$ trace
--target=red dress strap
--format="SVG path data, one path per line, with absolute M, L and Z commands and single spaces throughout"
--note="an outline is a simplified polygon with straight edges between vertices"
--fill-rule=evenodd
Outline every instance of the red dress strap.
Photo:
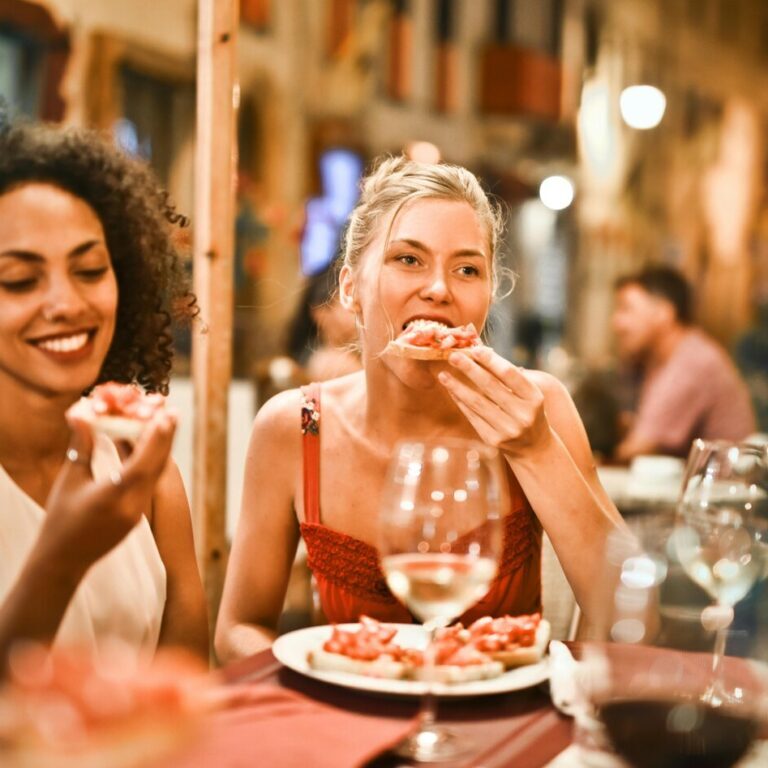
M 320 438 L 319 434 L 320 422 L 320 385 L 316 382 L 301 388 L 302 397 L 301 420 L 303 460 L 303 476 L 304 518 L 307 523 L 320 523 Z

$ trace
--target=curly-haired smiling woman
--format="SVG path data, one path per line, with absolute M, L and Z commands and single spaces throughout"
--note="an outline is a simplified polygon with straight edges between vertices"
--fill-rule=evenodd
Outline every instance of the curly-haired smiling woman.
M 183 263 L 170 238 L 175 217 L 149 170 L 91 132 L 24 123 L 9 125 L 0 120 L 0 599 L 0 659 L 4 659 L 14 640 L 31 639 L 96 648 L 115 636 L 138 653 L 151 655 L 158 643 L 184 645 L 207 657 L 208 641 L 205 601 L 195 561 L 188 504 L 177 468 L 169 458 L 176 418 L 170 413 L 158 413 L 131 454 L 122 462 L 114 444 L 103 438 L 94 439 L 86 425 L 66 417 L 67 409 L 85 392 L 102 381 L 137 382 L 149 390 L 166 392 L 172 359 L 171 328 L 173 310 L 193 315 L 197 307 L 184 281 Z

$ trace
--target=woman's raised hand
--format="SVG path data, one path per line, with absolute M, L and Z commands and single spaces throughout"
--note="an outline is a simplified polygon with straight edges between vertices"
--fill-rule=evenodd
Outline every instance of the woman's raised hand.
M 540 388 L 528 378 L 524 372 L 497 354 L 489 347 L 479 347 L 468 354 L 454 353 L 449 359 L 450 365 L 461 374 L 464 380 L 446 371 L 441 371 L 437 376 L 485 444 L 496 447 L 508 456 L 516 456 L 542 445 L 551 438 L 552 432 L 544 409 L 544 396 Z
M 148 423 L 132 451 L 126 454 L 121 469 L 115 470 L 106 478 L 95 480 L 91 471 L 91 461 L 94 444 L 93 435 L 88 424 L 75 417 L 68 418 L 73 434 L 64 465 L 56 480 L 46 503 L 47 515 L 38 541 L 59 562 L 70 566 L 73 572 L 87 568 L 121 541 L 150 508 L 154 491 L 170 455 L 176 423 L 175 414 L 165 410 L 156 413 Z

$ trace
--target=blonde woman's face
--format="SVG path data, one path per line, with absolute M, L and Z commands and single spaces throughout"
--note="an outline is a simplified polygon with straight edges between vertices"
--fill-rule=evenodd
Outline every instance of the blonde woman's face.
M 392 222 L 392 216 L 384 218 L 379 231 L 363 255 L 355 282 L 356 306 L 363 328 L 363 342 L 370 354 L 376 355 L 415 318 L 432 319 L 453 326 L 472 323 L 482 331 L 490 307 L 492 295 L 492 267 L 487 234 L 469 203 L 427 198 L 414 201 L 399 211 Z

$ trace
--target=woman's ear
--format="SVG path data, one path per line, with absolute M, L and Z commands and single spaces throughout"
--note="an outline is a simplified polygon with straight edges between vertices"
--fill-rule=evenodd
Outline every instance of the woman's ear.
M 360 311 L 360 307 L 355 295 L 355 282 L 350 268 L 345 265 L 341 270 L 339 276 L 339 300 L 342 306 L 347 310 L 356 314 Z

